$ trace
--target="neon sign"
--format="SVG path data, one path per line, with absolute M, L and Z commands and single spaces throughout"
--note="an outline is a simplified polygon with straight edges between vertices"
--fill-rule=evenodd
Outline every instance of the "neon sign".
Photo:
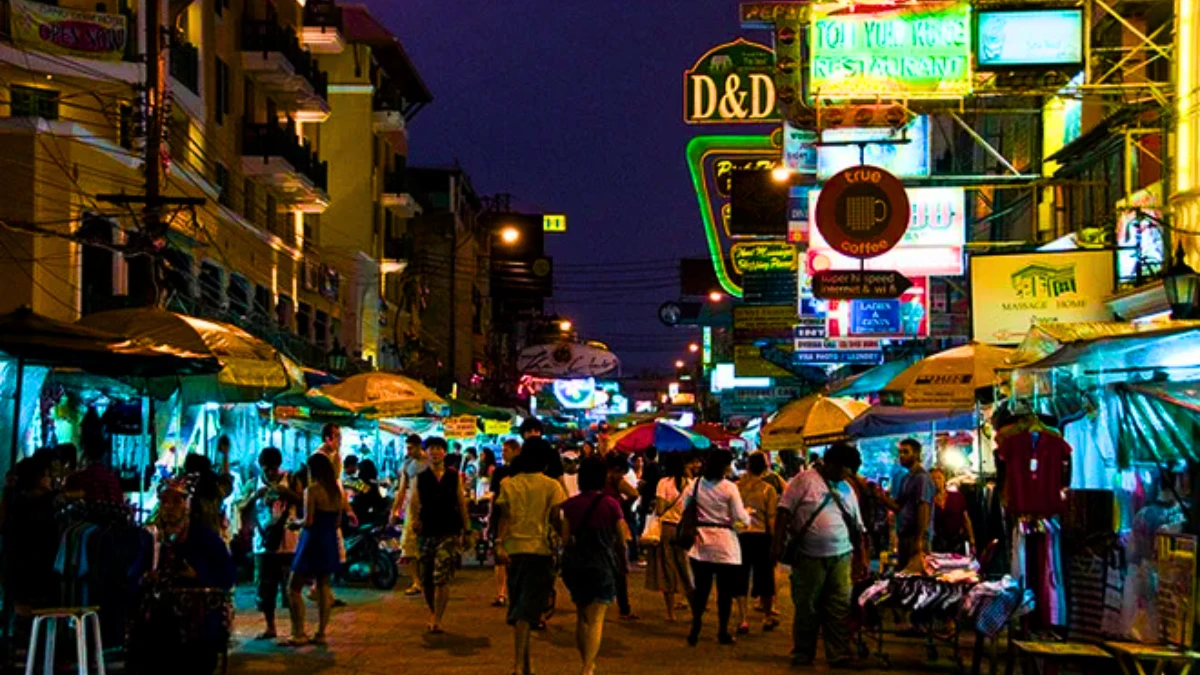
M 919 99 L 945 99 L 960 98 L 970 93 L 972 86 L 971 57 L 971 12 L 969 2 L 956 1 L 945 3 L 928 3 L 915 7 L 873 9 L 869 6 L 828 5 L 814 9 L 812 22 L 810 94 L 812 98 L 846 99 L 891 96 Z
M 774 77 L 775 54 L 770 47 L 740 39 L 714 48 L 702 56 L 684 75 L 684 119 L 689 124 L 763 123 L 780 120 L 776 107 L 776 95 Z

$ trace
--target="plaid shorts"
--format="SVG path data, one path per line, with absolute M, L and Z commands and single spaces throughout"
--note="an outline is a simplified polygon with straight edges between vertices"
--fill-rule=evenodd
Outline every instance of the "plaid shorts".
M 420 563 L 422 567 L 422 576 L 429 581 L 430 575 L 434 586 L 444 586 L 452 580 L 461 561 L 461 555 L 459 549 L 459 535 L 439 537 L 431 537 L 421 536 L 419 540 L 420 554 Z

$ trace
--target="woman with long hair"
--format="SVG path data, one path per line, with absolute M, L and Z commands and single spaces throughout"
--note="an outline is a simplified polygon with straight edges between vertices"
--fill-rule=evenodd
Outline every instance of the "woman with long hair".
M 688 553 L 696 589 L 691 597 L 692 625 L 686 642 L 693 647 L 697 644 L 702 625 L 702 619 L 715 578 L 716 583 L 719 624 L 718 640 L 722 644 L 728 645 L 736 643 L 729 631 L 729 622 L 734 597 L 738 584 L 742 559 L 740 545 L 734 529 L 735 522 L 749 527 L 752 518 L 745 508 L 737 486 L 726 478 L 732 465 L 733 457 L 731 452 L 724 450 L 711 451 L 705 463 L 701 477 L 683 497 L 687 501 L 695 500 L 698 527 L 695 543 Z
M 676 595 L 681 592 L 688 598 L 693 590 L 687 555 L 687 551 L 673 544 L 676 529 L 683 513 L 684 495 L 690 492 L 694 478 L 689 473 L 681 453 L 663 453 L 662 460 L 665 476 L 657 483 L 654 511 L 660 519 L 661 534 L 659 543 L 649 548 L 647 571 L 645 586 L 646 590 L 662 592 L 665 603 L 667 621 L 674 624 Z
M 330 583 L 331 575 L 339 569 L 338 529 L 344 506 L 344 498 L 331 460 L 323 453 L 317 452 L 310 457 L 307 464 L 311 481 L 304 493 L 304 517 L 293 525 L 303 527 L 295 554 L 289 591 L 289 607 L 292 625 L 291 636 L 284 644 L 295 646 L 308 643 L 321 645 L 325 643 L 332 602 Z M 307 638 L 304 601 L 301 592 L 314 579 L 317 585 L 319 620 L 318 629 L 311 639 Z

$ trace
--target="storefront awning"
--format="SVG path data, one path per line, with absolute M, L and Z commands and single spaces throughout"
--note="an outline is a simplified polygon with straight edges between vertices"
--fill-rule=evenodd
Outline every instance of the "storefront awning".
M 894 406 L 877 405 L 872 407 L 846 427 L 846 433 L 853 438 L 867 438 L 920 433 L 934 431 L 969 431 L 978 428 L 974 410 L 936 409 L 922 409 L 918 410 Z
M 914 355 L 888 362 L 865 371 L 845 380 L 831 388 L 830 395 L 849 397 L 867 396 L 878 393 L 884 389 L 889 382 L 918 360 Z
M 1168 321 L 1142 324 L 1111 322 L 1099 322 L 1056 324 L 1039 324 L 1032 329 L 1008 364 L 1018 369 L 1042 370 L 1073 365 L 1098 368 L 1111 371 L 1123 368 L 1169 368 L 1200 364 L 1200 321 Z
M 1128 466 L 1130 461 L 1139 462 L 1153 461 L 1159 463 L 1186 460 L 1192 462 L 1200 461 L 1200 450 L 1195 439 L 1200 436 L 1200 382 L 1161 382 L 1115 385 L 1115 396 L 1110 399 L 1116 409 L 1109 411 L 1118 421 L 1118 464 Z

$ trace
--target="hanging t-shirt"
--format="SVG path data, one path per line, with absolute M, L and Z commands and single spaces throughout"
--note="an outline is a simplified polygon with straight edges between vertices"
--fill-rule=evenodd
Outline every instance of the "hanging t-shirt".
M 1015 515 L 1050 516 L 1063 514 L 1067 508 L 1062 493 L 1064 485 L 1063 465 L 1071 455 L 1072 449 L 1059 435 L 1044 432 L 1022 432 L 1006 438 L 995 451 L 996 460 L 1005 462 L 1005 490 L 1008 511 Z

